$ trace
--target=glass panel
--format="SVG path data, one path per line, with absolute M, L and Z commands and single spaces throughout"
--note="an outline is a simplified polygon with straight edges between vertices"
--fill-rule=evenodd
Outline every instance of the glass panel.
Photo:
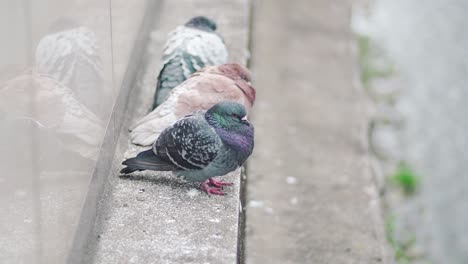
M 66 260 L 99 151 L 100 146 L 117 92 L 112 86 L 112 70 L 110 1 L 77 0 L 73 1 L 53 0 L 27 1 L 16 1 L 0 0 L 0 38 L 2 45 L 0 52 L 0 170 L 0 242 L 0 263 L 62 263 Z

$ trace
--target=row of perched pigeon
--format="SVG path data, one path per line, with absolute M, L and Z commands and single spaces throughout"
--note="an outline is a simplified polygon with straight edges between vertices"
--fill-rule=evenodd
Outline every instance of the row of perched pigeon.
M 227 63 L 228 53 L 222 37 L 215 32 L 216 24 L 213 20 L 200 16 L 193 18 L 184 25 L 171 32 L 165 47 L 163 57 L 164 66 L 159 74 L 152 111 L 131 128 L 131 141 L 135 144 L 145 146 L 153 145 L 151 149 L 139 153 L 136 157 L 128 159 L 122 163 L 127 166 L 120 171 L 124 174 L 147 170 L 170 171 L 190 182 L 202 182 L 201 187 L 209 194 L 223 195 L 222 187 L 233 184 L 212 179 L 216 176 L 222 176 L 240 167 L 253 151 L 254 141 L 254 128 L 246 118 L 254 103 L 256 93 L 251 84 L 250 72 L 242 65 L 235 63 Z

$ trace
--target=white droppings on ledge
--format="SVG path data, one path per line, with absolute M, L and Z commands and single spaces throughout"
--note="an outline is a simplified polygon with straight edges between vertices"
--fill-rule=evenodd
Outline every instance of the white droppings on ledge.
M 187 190 L 187 195 L 192 198 L 193 198 L 199 195 L 200 193 L 197 189 L 193 188 L 191 189 L 188 191 Z
M 220 223 L 220 219 L 216 218 L 212 219 L 211 219 L 208 221 L 215 223 Z
M 265 210 L 265 212 L 269 214 L 273 214 L 274 210 L 274 209 L 270 207 L 266 207 Z
M 215 234 L 210 236 L 215 239 L 221 239 L 224 237 L 218 234 Z
M 298 201 L 297 197 L 292 197 L 290 200 L 290 204 L 295 205 L 299 202 Z
M 251 200 L 250 202 L 249 200 L 248 207 L 253 208 L 262 208 L 264 206 L 264 202 L 262 201 Z
M 296 184 L 298 182 L 297 178 L 290 176 L 289 175 L 286 179 L 287 184 L 291 184 L 289 185 Z

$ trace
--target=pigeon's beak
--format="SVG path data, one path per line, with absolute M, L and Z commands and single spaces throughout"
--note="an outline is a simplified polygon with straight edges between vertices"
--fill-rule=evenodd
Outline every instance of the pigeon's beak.
M 241 122 L 245 124 L 250 125 L 250 124 L 247 118 L 247 115 L 241 118 Z

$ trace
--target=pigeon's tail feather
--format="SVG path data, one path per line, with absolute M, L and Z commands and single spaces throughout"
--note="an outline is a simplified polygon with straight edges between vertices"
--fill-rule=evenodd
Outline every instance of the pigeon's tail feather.
M 121 169 L 120 173 L 123 174 L 128 174 L 132 173 L 136 171 L 142 171 L 138 169 L 136 169 L 133 167 L 124 167 L 126 168 Z
M 168 162 L 161 160 L 157 155 L 156 156 L 151 148 L 149 150 L 139 153 L 136 157 L 125 160 L 122 164 L 127 166 L 119 172 L 123 174 L 128 174 L 137 171 L 149 170 L 162 171 L 169 171 L 176 170 L 177 166 Z

